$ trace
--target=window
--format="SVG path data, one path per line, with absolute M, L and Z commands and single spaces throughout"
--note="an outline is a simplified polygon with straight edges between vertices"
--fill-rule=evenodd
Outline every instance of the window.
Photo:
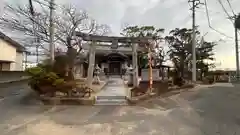
M 10 71 L 11 65 L 11 63 L 9 62 L 5 63 L 7 62 L 3 62 L 1 63 L 0 61 L 0 71 Z
M 2 71 L 2 63 L 0 63 L 0 71 Z

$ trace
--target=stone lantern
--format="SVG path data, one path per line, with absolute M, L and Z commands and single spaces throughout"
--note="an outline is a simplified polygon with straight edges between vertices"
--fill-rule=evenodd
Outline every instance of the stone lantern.
M 96 64 L 94 71 L 94 79 L 93 84 L 97 84 L 100 85 L 100 80 L 99 76 L 101 72 L 101 68 L 97 65 Z

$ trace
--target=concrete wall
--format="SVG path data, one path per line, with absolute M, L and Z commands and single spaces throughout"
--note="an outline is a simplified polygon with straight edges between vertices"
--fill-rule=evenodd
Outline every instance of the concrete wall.
M 5 61 L 10 61 L 15 62 L 16 58 L 16 48 L 4 41 L 5 40 L 0 39 L 0 52 L 1 50 L 0 56 L 0 60 Z
M 22 52 L 17 52 L 16 48 L 11 45 L 3 40 L 1 38 L 0 41 L 0 61 L 4 61 L 13 62 L 11 63 L 3 63 L 2 65 L 2 69 L 5 71 L 22 71 L 23 69 L 23 63 L 24 57 Z
M 22 52 L 17 52 L 16 55 L 16 59 L 14 64 L 14 68 L 12 68 L 12 70 L 17 71 L 23 71 L 23 64 L 24 56 Z
M 20 79 L 27 76 L 27 75 L 25 72 L 21 71 L 0 71 L 0 82 L 9 81 Z

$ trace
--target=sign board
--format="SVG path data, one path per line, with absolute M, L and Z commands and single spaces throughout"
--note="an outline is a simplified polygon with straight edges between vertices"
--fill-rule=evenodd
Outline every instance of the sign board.
M 149 81 L 149 69 L 142 69 L 141 75 L 142 81 Z M 159 73 L 159 69 L 152 69 L 152 75 L 153 81 L 159 81 L 160 80 Z

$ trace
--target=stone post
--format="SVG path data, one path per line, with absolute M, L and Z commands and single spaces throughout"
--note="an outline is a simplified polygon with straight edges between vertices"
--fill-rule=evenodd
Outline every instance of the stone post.
M 92 41 L 91 45 L 90 43 L 89 54 L 89 60 L 88 65 L 89 63 L 88 67 L 87 82 L 87 86 L 91 88 L 93 79 L 93 75 L 95 64 L 95 47 L 96 43 L 95 45 L 96 42 Z
M 82 62 L 80 65 L 80 77 L 83 78 L 84 74 L 83 76 L 84 70 L 84 68 Z
M 137 58 L 138 60 L 137 55 L 137 45 L 138 44 L 134 43 L 132 45 L 132 63 L 133 67 L 132 65 L 133 69 L 133 87 L 137 87 L 138 85 L 138 79 L 139 81 L 138 77 L 139 79 L 138 74 L 138 63 Z

